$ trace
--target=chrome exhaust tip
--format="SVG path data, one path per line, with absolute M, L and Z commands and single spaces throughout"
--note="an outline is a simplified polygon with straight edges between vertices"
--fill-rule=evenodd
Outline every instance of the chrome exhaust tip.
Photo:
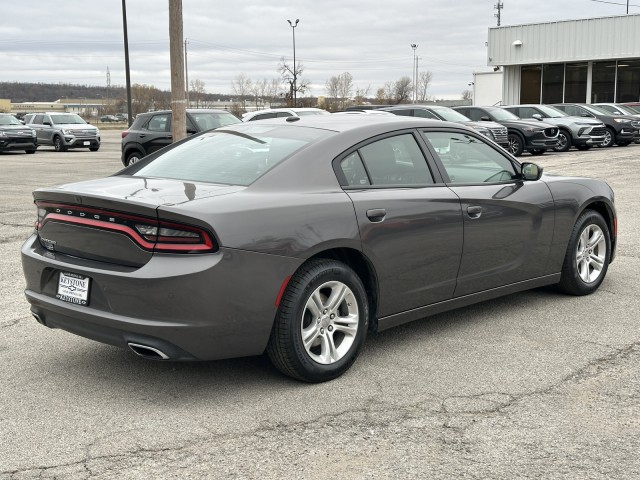
M 42 325 L 46 325 L 45 323 L 39 315 L 33 312 L 31 312 L 33 317 L 34 317 L 36 321 Z
M 168 360 L 170 357 L 160 350 L 147 345 L 143 345 L 129 342 L 127 345 L 135 354 L 144 358 L 156 360 Z

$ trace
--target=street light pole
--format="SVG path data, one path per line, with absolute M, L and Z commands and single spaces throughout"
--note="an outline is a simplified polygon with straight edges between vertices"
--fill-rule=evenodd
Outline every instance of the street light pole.
M 296 58 L 295 35 L 295 29 L 299 22 L 297 18 L 293 24 L 291 20 L 286 20 L 292 28 L 293 36 L 293 107 L 297 107 L 297 85 Z
M 417 65 L 416 52 L 418 45 L 419 44 L 411 44 L 411 48 L 412 48 L 414 53 L 413 66 L 413 70 L 412 74 L 413 78 L 414 94 L 413 103 L 416 103 L 417 95 Z

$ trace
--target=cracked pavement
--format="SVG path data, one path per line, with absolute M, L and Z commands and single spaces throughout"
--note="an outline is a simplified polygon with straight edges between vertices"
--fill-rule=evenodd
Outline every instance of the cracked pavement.
M 640 299 L 639 222 L 635 214 L 638 187 L 632 174 L 640 159 L 640 146 L 545 155 L 534 160 L 551 172 L 604 177 L 615 189 L 620 229 L 617 256 L 601 289 L 594 295 L 578 298 L 561 295 L 550 289 L 537 289 L 449 312 L 369 336 L 361 357 L 345 376 L 321 385 L 300 384 L 277 373 L 263 357 L 199 363 L 153 363 L 125 351 L 41 326 L 32 319 L 24 297 L 19 251 L 35 217 L 30 193 L 35 187 L 110 174 L 119 169 L 119 132 L 103 131 L 104 146 L 95 154 L 81 151 L 58 154 L 44 147 L 35 155 L 1 155 L 0 204 L 0 309 L 0 479 L 205 478 L 219 479 L 272 478 L 284 479 L 473 478 L 627 479 L 640 477 Z

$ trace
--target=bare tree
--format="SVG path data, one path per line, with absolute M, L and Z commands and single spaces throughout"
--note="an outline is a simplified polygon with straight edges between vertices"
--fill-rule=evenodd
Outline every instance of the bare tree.
M 202 95 L 206 93 L 205 88 L 205 83 L 201 80 L 195 79 L 190 82 L 191 92 L 192 95 L 195 96 L 196 104 L 196 108 L 199 108 L 200 100 L 202 97 Z
M 246 101 L 247 97 L 251 92 L 252 84 L 251 80 L 246 77 L 244 73 L 240 73 L 232 82 L 232 90 L 233 94 L 239 97 L 240 102 L 242 110 L 246 110 Z
M 347 100 L 351 97 L 353 90 L 353 80 L 352 75 L 348 72 L 344 72 L 338 76 L 338 97 L 340 101 L 340 108 L 344 110 Z
M 268 97 L 269 107 L 273 104 L 275 99 L 277 99 L 280 92 L 281 81 L 276 78 L 272 78 L 268 84 L 266 94 L 267 99 Z
M 411 99 L 411 94 L 413 90 L 412 80 L 407 76 L 403 76 L 395 82 L 394 87 L 393 85 L 394 100 L 396 104 L 406 103 L 408 99 Z
M 428 88 L 432 81 L 433 77 L 433 73 L 430 71 L 422 71 L 419 75 L 417 87 L 417 99 L 421 101 L 425 101 L 429 99 L 427 92 Z
M 303 62 L 298 62 L 295 66 L 295 75 L 293 68 L 285 62 L 284 58 L 282 58 L 278 66 L 278 70 L 283 80 L 283 83 L 288 86 L 289 92 L 287 96 L 291 105 L 293 103 L 293 99 L 297 97 L 297 94 L 304 94 L 309 88 L 310 80 L 301 78 L 304 70 Z
M 464 90 L 463 90 L 461 95 L 463 100 L 471 101 L 473 98 L 473 94 L 472 90 L 466 89 Z
M 370 88 L 370 84 L 366 88 L 356 87 L 354 98 L 354 101 L 356 105 L 362 104 L 367 96 L 369 95 Z
M 327 93 L 327 97 L 326 104 L 328 110 L 332 111 L 337 109 L 337 101 L 339 94 L 339 80 L 338 76 L 331 76 L 325 83 L 325 88 Z
M 388 104 L 392 102 L 394 97 L 394 86 L 392 82 L 386 82 L 383 86 L 377 89 L 376 94 L 376 104 Z

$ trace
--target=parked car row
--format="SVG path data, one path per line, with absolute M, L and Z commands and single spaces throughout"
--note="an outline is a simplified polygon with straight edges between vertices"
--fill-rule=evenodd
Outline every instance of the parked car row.
M 586 150 L 595 146 L 608 147 L 614 145 L 625 146 L 634 141 L 640 142 L 640 115 L 628 105 L 606 104 L 595 105 L 579 104 L 561 104 L 549 105 L 526 104 L 503 106 L 459 106 L 451 108 L 431 105 L 400 105 L 380 109 L 398 115 L 425 117 L 461 123 L 477 130 L 503 146 L 516 157 L 526 151 L 538 156 L 548 150 L 560 152 L 568 151 L 572 146 L 580 150 Z M 494 126 L 501 126 L 505 131 L 503 135 Z
M 87 148 L 91 151 L 97 151 L 100 147 L 100 133 L 98 128 L 89 124 L 77 114 L 58 112 L 40 112 L 26 114 L 22 121 L 9 114 L 0 114 L 0 151 L 23 150 L 27 153 L 34 153 L 40 145 L 52 145 L 56 151 L 62 152 L 74 148 Z

